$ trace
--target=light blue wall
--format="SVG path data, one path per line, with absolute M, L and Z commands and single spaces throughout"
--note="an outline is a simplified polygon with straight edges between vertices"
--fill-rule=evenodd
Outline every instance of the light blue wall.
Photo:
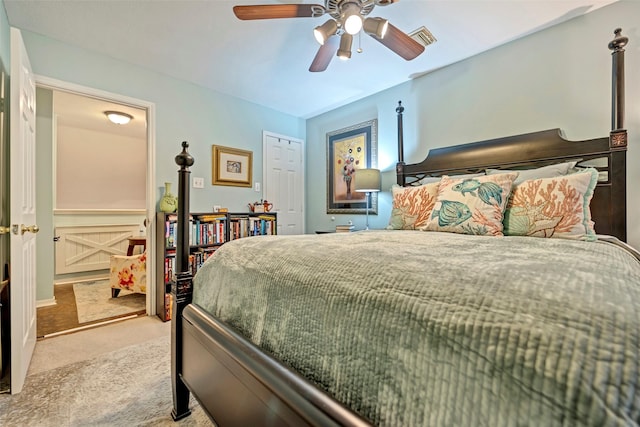
M 391 208 L 389 187 L 395 182 L 395 164 L 397 160 L 395 107 L 401 99 L 405 107 L 404 124 L 405 162 L 410 163 L 421 161 L 430 148 L 445 146 L 552 128 L 562 128 L 569 139 L 584 139 L 607 136 L 610 128 L 611 58 L 607 45 L 613 37 L 613 30 L 619 26 L 630 40 L 626 53 L 626 127 L 629 134 L 628 169 L 628 241 L 640 248 L 640 224 L 636 214 L 640 209 L 640 169 L 640 92 L 640 1 L 621 1 L 588 14 L 489 51 L 311 119 L 307 120 L 307 230 L 330 229 L 337 223 L 352 219 L 357 227 L 364 228 L 364 215 L 326 215 L 326 133 L 373 118 L 379 119 L 379 165 L 383 171 L 383 191 L 379 198 L 379 215 L 369 217 L 374 228 L 387 226 Z
M 24 31 L 23 35 L 34 71 L 40 75 L 141 99 L 157 104 L 156 199 L 161 196 L 164 181 L 177 182 L 174 160 L 182 140 L 189 140 L 196 161 L 191 175 L 205 177 L 205 189 L 192 191 L 191 207 L 193 211 L 209 210 L 215 204 L 243 211 L 247 202 L 258 198 L 252 189 L 211 186 L 211 144 L 218 144 L 252 150 L 254 154 L 254 178 L 262 175 L 262 131 L 266 130 L 306 140 L 306 229 L 311 233 L 317 229 L 328 229 L 351 218 L 359 227 L 364 227 L 364 215 L 326 215 L 326 133 L 374 118 L 378 119 L 379 166 L 383 169 L 383 188 L 388 189 L 395 181 L 394 167 L 397 157 L 395 108 L 399 99 L 405 106 L 405 160 L 410 163 L 422 160 L 430 148 L 557 127 L 562 128 L 571 140 L 607 135 L 610 125 L 610 55 L 606 46 L 613 36 L 613 28 L 621 27 L 630 40 L 626 55 L 627 84 L 626 127 L 629 131 L 628 184 L 629 242 L 640 248 L 640 223 L 634 216 L 640 209 L 639 167 L 640 155 L 640 41 L 637 18 L 640 14 L 640 2 L 622 1 L 570 21 L 505 45 L 306 121 L 125 63 Z M 386 190 L 379 197 L 379 215 L 370 217 L 371 226 L 381 228 L 387 224 L 391 207 L 390 194 Z M 0 57 L 9 69 L 9 28 L 3 8 L 0 14 Z
M 0 57 L 4 65 L 4 66 L 8 73 L 10 69 L 10 28 L 3 2 L 2 6 L 0 9 Z
M 174 157 L 180 150 L 180 144 L 184 139 L 190 143 L 190 151 L 197 161 L 191 170 L 193 176 L 204 177 L 207 184 L 203 190 L 194 190 L 191 200 L 191 211 L 210 210 L 214 204 L 225 206 L 235 210 L 244 209 L 249 201 L 256 199 L 256 194 L 252 189 L 211 186 L 211 145 L 216 144 L 251 150 L 254 154 L 253 177 L 262 177 L 262 131 L 266 130 L 305 140 L 305 121 L 301 119 L 182 81 L 102 55 L 65 44 L 28 31 L 23 31 L 23 36 L 32 67 L 36 74 L 80 85 L 103 90 L 155 103 L 156 107 L 156 166 L 157 200 L 161 196 L 164 181 L 177 183 L 177 167 L 174 162 Z
M 210 211 L 214 205 L 226 206 L 231 210 L 245 211 L 247 203 L 262 197 L 250 188 L 211 186 L 211 148 L 213 144 L 242 148 L 253 152 L 253 180 L 262 180 L 262 132 L 265 130 L 305 140 L 306 129 L 304 120 L 182 81 L 101 55 L 74 47 L 27 31 L 21 31 L 34 73 L 46 77 L 127 96 L 156 104 L 156 201 L 162 196 L 165 182 L 172 182 L 177 190 L 177 166 L 173 160 L 181 149 L 181 142 L 185 140 L 190 143 L 190 152 L 196 161 L 191 170 L 192 176 L 205 178 L 205 188 L 192 190 L 190 210 L 195 211 Z M 40 233 L 38 244 L 38 279 L 37 300 L 41 301 L 53 298 L 54 262 L 53 226 L 51 221 L 52 201 L 50 197 L 52 174 L 51 121 L 39 114 L 39 135 L 48 134 L 47 138 L 38 137 L 39 152 L 38 159 L 42 166 L 38 178 L 38 216 L 49 226 Z

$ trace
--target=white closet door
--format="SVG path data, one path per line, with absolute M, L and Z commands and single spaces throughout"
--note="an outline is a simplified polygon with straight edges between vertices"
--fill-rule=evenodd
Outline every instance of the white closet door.
M 304 234 L 304 198 L 303 141 L 288 137 L 264 132 L 263 137 L 263 157 L 264 161 L 263 170 L 263 198 L 274 204 L 273 209 L 277 212 L 278 228 L 278 234 Z

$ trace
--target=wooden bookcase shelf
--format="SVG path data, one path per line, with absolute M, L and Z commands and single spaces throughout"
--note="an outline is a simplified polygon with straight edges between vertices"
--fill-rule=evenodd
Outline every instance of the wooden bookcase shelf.
M 260 235 L 269 235 L 277 233 L 277 213 L 210 213 L 190 213 L 190 220 L 189 235 L 190 269 L 194 275 L 207 258 L 226 242 L 236 239 Z M 175 271 L 176 233 L 177 213 L 168 214 L 160 212 L 156 216 L 156 240 L 158 244 L 156 268 L 156 312 L 163 321 L 171 320 L 171 288 Z

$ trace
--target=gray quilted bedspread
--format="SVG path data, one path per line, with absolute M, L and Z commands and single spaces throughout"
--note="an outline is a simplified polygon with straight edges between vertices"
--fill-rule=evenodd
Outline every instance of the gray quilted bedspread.
M 640 419 L 640 391 L 638 385 L 640 354 L 640 263 L 626 251 L 609 243 L 523 237 L 487 237 L 416 231 L 368 231 L 319 235 L 251 237 L 227 243 L 209 259 L 195 277 L 194 302 L 239 331 L 253 342 L 373 423 L 386 426 L 570 426 L 579 425 L 608 426 L 637 425 Z

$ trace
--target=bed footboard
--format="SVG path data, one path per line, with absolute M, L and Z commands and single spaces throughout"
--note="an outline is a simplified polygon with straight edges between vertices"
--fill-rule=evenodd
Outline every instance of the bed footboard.
M 288 370 L 222 323 L 212 317 L 196 305 L 190 304 L 183 310 L 183 362 L 182 379 L 217 425 L 254 425 L 329 426 L 336 425 L 365 426 L 369 424 L 320 391 L 301 377 Z

